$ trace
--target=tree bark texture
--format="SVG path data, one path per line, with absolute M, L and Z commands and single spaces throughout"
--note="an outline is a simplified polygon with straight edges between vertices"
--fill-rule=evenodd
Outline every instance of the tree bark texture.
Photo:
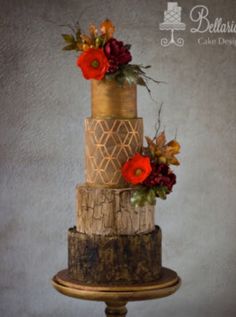
M 126 234 L 128 235 L 151 232 L 155 227 L 155 222 L 154 217 L 155 207 L 148 204 L 142 207 L 132 207 L 130 200 L 131 196 L 134 189 L 130 188 L 117 189 L 101 188 L 95 188 L 84 185 L 79 185 L 76 187 L 77 221 L 76 220 L 77 231 L 82 233 L 108 235 L 114 235 L 118 234 L 122 235 Z
M 156 226 L 152 232 L 143 234 L 106 236 L 98 235 L 89 235 L 77 232 L 76 227 L 69 229 L 68 234 L 68 249 L 69 253 L 68 260 L 68 266 L 70 277 L 82 283 L 96 285 L 129 285 L 147 283 L 157 281 L 160 276 L 161 268 L 161 232 L 160 228 Z

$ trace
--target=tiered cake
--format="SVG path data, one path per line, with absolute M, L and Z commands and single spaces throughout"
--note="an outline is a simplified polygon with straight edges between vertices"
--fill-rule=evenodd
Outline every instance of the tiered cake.
M 91 80 L 92 103 L 92 116 L 85 119 L 85 155 L 86 183 L 77 185 L 76 190 L 77 214 L 76 227 L 69 229 L 68 236 L 68 266 L 70 277 L 82 284 L 99 285 L 128 285 L 148 283 L 158 280 L 160 276 L 161 266 L 161 229 L 154 224 L 154 206 L 147 204 L 143 207 L 133 207 L 130 202 L 131 195 L 134 188 L 124 181 L 121 172 L 121 166 L 131 157 L 140 150 L 143 142 L 143 120 L 137 116 L 136 85 L 129 85 L 119 86 L 115 81 L 103 81 Z

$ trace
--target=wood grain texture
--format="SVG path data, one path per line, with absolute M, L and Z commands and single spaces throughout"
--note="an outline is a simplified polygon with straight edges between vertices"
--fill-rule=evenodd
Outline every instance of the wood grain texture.
M 154 217 L 155 207 L 147 204 L 143 207 L 133 207 L 130 202 L 131 195 L 134 189 L 130 188 L 117 189 L 101 188 L 95 188 L 84 185 L 77 185 L 76 190 L 76 204 L 77 216 L 76 221 L 77 231 L 88 234 L 115 235 L 117 234 L 128 235 L 151 232 L 155 226 L 155 221 Z
M 74 279 L 82 283 L 89 284 L 101 284 L 114 285 L 145 283 L 155 281 L 160 277 L 161 267 L 161 230 L 157 226 L 152 232 L 145 234 L 108 236 L 94 235 L 89 235 L 77 232 L 75 227 L 68 230 L 68 268 L 70 276 Z

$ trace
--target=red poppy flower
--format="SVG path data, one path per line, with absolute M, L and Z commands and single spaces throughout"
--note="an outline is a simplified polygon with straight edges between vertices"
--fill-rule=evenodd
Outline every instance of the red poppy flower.
M 141 183 L 148 177 L 152 170 L 150 162 L 150 158 L 147 156 L 142 156 L 141 154 L 137 153 L 134 156 L 126 162 L 122 167 L 122 174 L 126 181 L 132 184 L 137 184 Z
M 95 79 L 100 80 L 103 78 L 109 67 L 109 63 L 107 58 L 102 49 L 101 48 L 95 49 L 97 48 L 89 48 L 89 49 L 85 51 L 78 57 L 77 62 L 77 66 L 81 68 L 83 75 L 85 79 Z

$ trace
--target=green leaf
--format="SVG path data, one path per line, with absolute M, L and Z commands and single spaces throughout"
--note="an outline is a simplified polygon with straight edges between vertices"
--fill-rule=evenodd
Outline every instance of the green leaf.
M 124 85 L 126 79 L 124 75 L 120 74 L 119 73 L 116 77 L 115 75 L 115 80 L 116 80 L 118 84 L 123 85 Z
M 72 50 L 76 50 L 77 48 L 76 43 L 71 43 L 73 44 L 70 44 L 64 47 L 63 50 L 68 51 Z
M 147 66 L 140 65 L 140 67 L 144 69 L 148 69 L 151 68 L 151 65 L 147 65 Z
M 81 36 L 80 38 L 81 34 L 81 30 L 78 28 L 76 32 L 76 40 L 77 42 L 81 42 Z
M 67 43 L 74 43 L 75 41 L 74 36 L 70 34 L 62 34 L 62 36 Z
M 156 203 L 156 194 L 154 189 L 148 189 L 144 187 L 142 187 L 133 192 L 131 198 L 131 202 L 132 206 L 137 207 L 141 207 L 145 205 L 147 203 L 153 205 L 157 204 Z
M 140 189 L 138 189 L 132 193 L 131 200 L 131 204 L 136 207 L 139 206 L 141 206 L 143 203 L 143 199 L 144 201 L 143 191 Z
M 137 84 L 142 86 L 146 86 L 146 83 L 142 77 L 138 77 L 137 82 Z
M 129 50 L 131 49 L 131 44 L 128 44 L 124 45 L 125 48 Z
M 159 186 L 154 190 L 156 190 L 156 194 L 159 198 L 164 199 L 166 199 L 166 196 L 169 192 L 168 188 L 165 186 Z
M 103 44 L 104 39 L 100 36 L 98 36 L 97 38 L 96 36 L 95 43 L 95 47 L 98 48 L 102 46 Z
M 116 77 L 112 74 L 105 74 L 105 79 L 109 81 L 115 80 L 113 79 Z
M 130 85 L 133 84 L 137 84 L 138 76 L 138 74 L 134 71 L 135 70 L 131 68 L 133 67 L 128 67 L 128 64 L 127 66 L 122 68 L 123 75 L 125 79 Z
M 147 194 L 146 197 L 146 201 L 152 205 L 155 205 L 156 201 L 156 195 L 155 190 L 151 189 L 150 189 Z

